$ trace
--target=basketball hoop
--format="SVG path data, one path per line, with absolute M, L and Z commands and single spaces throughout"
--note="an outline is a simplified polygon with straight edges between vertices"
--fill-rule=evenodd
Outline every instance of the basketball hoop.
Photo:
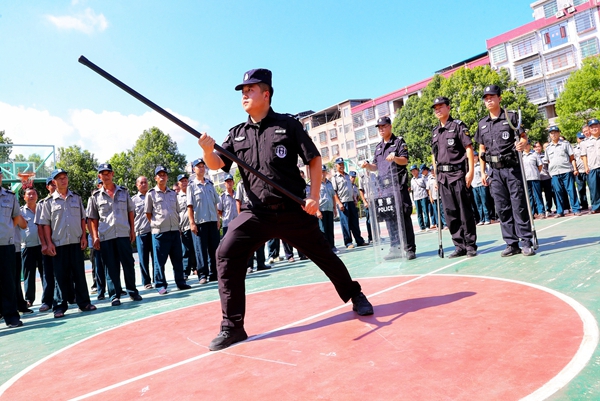
M 17 175 L 21 182 L 23 191 L 24 190 L 29 188 L 33 188 L 33 178 L 34 180 L 36 174 L 32 172 L 18 172 Z

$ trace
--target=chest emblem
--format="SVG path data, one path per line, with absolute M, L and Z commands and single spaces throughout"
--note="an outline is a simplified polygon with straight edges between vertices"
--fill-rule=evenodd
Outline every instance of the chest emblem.
M 502 135 L 502 139 L 507 140 L 509 139 L 510 135 L 511 134 L 507 131 L 504 131 L 500 134 Z
M 456 143 L 455 142 L 454 138 L 450 138 L 447 140 L 448 146 L 452 146 Z
M 247 139 L 243 136 L 239 137 L 235 137 L 234 140 L 235 141 L 239 142 L 244 140 Z
M 285 146 L 283 145 L 278 145 L 277 147 L 276 145 L 275 152 L 276 156 L 280 158 L 285 158 L 287 154 L 287 150 Z

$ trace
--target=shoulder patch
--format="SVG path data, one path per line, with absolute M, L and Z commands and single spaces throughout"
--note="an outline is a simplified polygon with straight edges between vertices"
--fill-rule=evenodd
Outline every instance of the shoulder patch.
M 245 125 L 245 122 L 241 122 L 243 123 L 240 123 L 234 126 L 229 129 L 230 132 Z M 225 141 L 227 141 L 229 137 L 229 136 L 225 138 Z

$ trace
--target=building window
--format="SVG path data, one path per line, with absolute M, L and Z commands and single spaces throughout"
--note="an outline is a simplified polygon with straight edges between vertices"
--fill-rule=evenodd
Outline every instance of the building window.
M 363 111 L 364 117 L 365 120 L 369 121 L 375 119 L 375 112 L 374 107 L 369 107 Z
M 329 131 L 329 135 L 331 140 L 337 139 L 337 129 L 333 128 L 335 129 L 330 129 Z
M 581 33 L 595 28 L 595 21 L 594 16 L 591 11 L 593 10 L 589 10 L 587 11 L 576 15 L 575 18 L 576 29 L 578 33 Z
M 357 152 L 358 160 L 360 161 L 365 160 L 369 158 L 369 154 L 368 150 L 369 150 L 368 146 L 365 146 L 357 148 Z
M 544 44 L 544 48 L 547 50 L 566 43 L 568 42 L 567 31 L 567 26 L 566 22 L 561 24 L 555 25 L 545 30 L 541 31 L 542 39 Z
M 350 113 L 350 108 L 346 107 L 343 110 L 343 117 L 349 117 Z
M 328 147 L 324 147 L 320 149 L 321 156 L 324 158 L 328 158 L 329 156 L 329 151 Z
M 551 98 L 557 99 L 562 92 L 564 91 L 564 87 L 567 80 L 569 76 L 567 75 L 568 76 L 564 76 L 550 80 L 548 82 L 549 93 L 552 95 Z
M 360 127 L 360 126 L 364 125 L 363 115 L 360 113 L 356 114 L 355 113 L 352 117 L 353 123 L 354 128 Z
M 356 131 L 355 130 L 355 135 L 356 145 L 360 145 L 367 142 L 366 134 L 366 130 L 364 128 Z
M 529 101 L 533 102 L 534 104 L 536 100 L 544 99 L 545 101 L 546 97 L 546 94 L 545 87 L 544 83 L 541 82 L 536 84 L 528 86 L 525 87 Z
M 492 63 L 495 64 L 501 63 L 507 60 L 506 48 L 504 43 L 501 44 L 496 46 L 495 46 L 490 49 L 491 59 L 492 57 Z
M 313 142 L 317 143 L 315 142 L 317 142 L 317 137 L 315 136 L 312 137 Z
M 344 133 L 346 134 L 350 132 L 351 132 L 351 128 L 350 124 L 346 124 L 345 126 L 344 124 Z
M 386 103 L 382 103 L 376 106 L 377 114 L 380 117 L 388 116 L 390 114 L 389 109 L 387 102 Z
M 339 146 L 336 144 L 331 147 L 331 150 L 332 156 L 336 156 L 339 155 Z
M 346 147 L 347 150 L 354 149 L 354 141 L 352 140 L 348 141 L 347 140 Z
M 559 69 L 575 65 L 574 59 L 572 51 L 568 50 L 566 51 L 562 51 L 556 54 L 554 54 L 550 57 L 546 58 L 546 69 L 549 73 Z
M 368 136 L 369 138 L 373 138 L 378 136 L 378 128 L 375 126 L 371 126 L 367 127 Z
M 325 131 L 323 131 L 318 134 L 319 135 L 319 139 L 320 143 L 327 143 L 327 135 Z
M 587 3 L 590 1 L 588 0 L 573 0 L 573 5 L 576 6 L 583 5 L 581 4 Z
M 307 133 L 310 129 L 310 123 L 309 122 L 305 123 L 305 127 L 304 125 L 305 131 L 307 131 Z
M 547 18 L 554 17 L 558 11 L 557 2 L 558 1 L 554 0 L 552 1 L 547 3 L 543 6 L 545 18 Z
M 376 150 L 376 148 L 378 144 L 379 143 L 369 144 L 370 155 L 374 155 L 374 154 Z
M 536 40 L 536 35 L 531 35 L 521 39 L 512 43 L 513 57 L 515 59 L 520 59 L 536 53 L 538 52 Z
M 539 58 L 532 61 L 524 64 L 515 66 L 515 70 L 516 76 L 517 81 L 521 82 L 527 79 L 542 75 L 541 74 L 541 67 Z
M 598 39 L 594 37 L 588 40 L 584 41 L 580 43 L 581 51 L 581 58 L 583 59 L 590 56 L 595 55 L 599 53 Z

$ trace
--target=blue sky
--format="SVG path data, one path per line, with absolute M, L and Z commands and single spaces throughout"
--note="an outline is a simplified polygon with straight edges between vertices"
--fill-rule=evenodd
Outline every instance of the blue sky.
M 4 1 L 0 4 L 0 127 L 16 143 L 38 143 L 65 146 L 76 144 L 92 152 L 102 162 L 118 152 L 131 148 L 143 130 L 155 125 L 171 135 L 190 161 L 200 154 L 195 138 L 76 61 L 83 55 L 159 105 L 171 111 L 198 130 L 207 132 L 221 142 L 231 127 L 247 119 L 240 104 L 240 94 L 233 89 L 248 69 L 262 67 L 273 70 L 273 107 L 276 111 L 294 113 L 311 109 L 317 111 L 349 98 L 374 98 L 431 76 L 437 70 L 485 51 L 485 41 L 532 20 L 531 2 L 522 0 L 486 1 L 328 1 L 258 0 L 252 1 L 48 0 Z

